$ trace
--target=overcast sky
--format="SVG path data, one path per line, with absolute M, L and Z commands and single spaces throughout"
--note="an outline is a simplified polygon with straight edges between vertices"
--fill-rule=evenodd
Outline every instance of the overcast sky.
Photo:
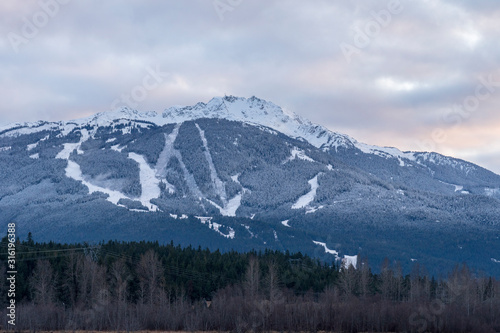
M 78 118 L 126 104 L 141 111 L 162 110 L 172 105 L 190 105 L 226 94 L 247 97 L 256 96 L 273 102 L 332 130 L 350 135 L 363 142 L 385 146 L 395 146 L 403 150 L 430 150 L 469 160 L 500 174 L 500 12 L 497 0 L 456 1 L 424 0 L 376 1 L 314 0 L 104 0 L 1 0 L 0 5 L 0 97 L 0 124 L 41 119 L 52 121 Z

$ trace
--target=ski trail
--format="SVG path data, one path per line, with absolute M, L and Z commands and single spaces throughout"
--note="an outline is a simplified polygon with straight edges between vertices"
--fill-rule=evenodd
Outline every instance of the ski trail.
M 236 212 L 240 206 L 243 193 L 247 190 L 244 187 L 242 192 L 237 194 L 232 198 L 228 200 L 227 194 L 225 190 L 225 184 L 218 176 L 208 145 L 207 140 L 205 136 L 205 132 L 201 129 L 199 125 L 195 123 L 195 127 L 196 126 L 200 134 L 204 148 L 205 157 L 208 163 L 210 172 L 211 180 L 216 192 L 220 196 L 222 203 L 222 207 L 212 201 L 207 199 L 209 202 L 219 210 L 221 215 L 226 216 L 236 216 Z M 238 178 L 239 174 L 231 177 L 233 181 L 239 183 Z
M 294 209 L 299 209 L 307 207 L 315 198 L 316 196 L 316 192 L 319 186 L 318 183 L 318 176 L 322 174 L 320 173 L 307 182 L 310 184 L 311 190 L 307 193 L 299 198 L 296 203 L 293 204 L 291 208 Z
M 63 146 L 63 150 L 58 153 L 55 158 L 58 159 L 64 159 L 69 160 L 70 154 L 76 149 L 78 154 L 83 154 L 83 151 L 80 150 L 81 144 L 89 139 L 90 135 L 86 129 L 80 129 L 80 135 L 81 133 L 80 141 L 76 143 L 64 143 Z
M 80 182 L 88 188 L 90 194 L 97 192 L 101 192 L 109 195 L 106 200 L 114 204 L 120 206 L 117 202 L 121 199 L 129 199 L 133 200 L 122 193 L 118 191 L 112 190 L 95 185 L 92 184 L 84 179 L 80 166 L 74 161 L 68 160 L 68 165 L 65 170 L 66 176 Z
M 174 190 L 175 192 L 175 187 L 167 182 L 165 178 L 167 174 L 167 166 L 170 159 L 174 157 L 178 159 L 183 172 L 186 183 L 191 193 L 200 200 L 204 197 L 197 185 L 193 175 L 188 171 L 183 161 L 181 153 L 176 149 L 174 147 L 174 143 L 178 135 L 179 129 L 182 123 L 178 123 L 174 128 L 170 134 L 165 134 L 165 146 L 160 155 L 158 159 L 157 163 L 155 167 L 157 177 L 163 178 L 169 190 L 172 194 Z
M 62 145 L 64 146 L 63 150 L 58 153 L 55 158 L 59 159 L 63 159 L 67 160 L 67 165 L 65 169 L 65 175 L 69 178 L 79 181 L 88 188 L 90 194 L 97 192 L 101 192 L 109 195 L 106 200 L 114 204 L 119 206 L 118 201 L 123 198 L 124 199 L 130 199 L 125 195 L 121 192 L 105 188 L 92 184 L 84 179 L 80 166 L 75 162 L 69 159 L 71 153 L 76 149 L 78 154 L 84 154 L 80 149 L 82 143 L 89 139 L 90 135 L 86 129 L 80 129 L 81 137 L 79 143 L 66 143 Z
M 158 160 L 155 166 L 156 177 L 164 179 L 164 182 L 169 193 L 174 193 L 176 188 L 165 179 L 166 175 L 166 168 L 169 162 L 172 157 L 176 156 L 174 146 L 173 146 L 178 134 L 180 124 L 177 124 L 174 128 L 170 134 L 164 134 L 165 138 L 165 144 L 163 149 L 159 156 Z
M 139 164 L 140 175 L 141 191 L 141 196 L 139 199 L 143 206 L 147 207 L 151 211 L 157 211 L 158 207 L 150 202 L 150 200 L 160 197 L 161 191 L 159 186 L 160 180 L 156 177 L 155 170 L 150 167 L 143 156 L 135 153 L 129 153 L 127 157 L 135 161 Z
M 79 143 L 67 143 L 63 144 L 64 148 L 56 156 L 57 159 L 66 159 L 68 164 L 65 170 L 66 176 L 75 180 L 80 181 L 88 188 L 90 194 L 97 192 L 107 193 L 108 197 L 106 200 L 118 206 L 126 207 L 117 203 L 121 199 L 135 200 L 118 191 L 95 185 L 86 180 L 83 175 L 79 164 L 69 159 L 72 152 L 76 149 L 78 154 L 83 154 L 84 152 L 80 150 L 81 145 L 90 138 L 89 132 L 85 129 L 80 129 L 81 137 Z M 128 158 L 132 159 L 138 163 L 140 170 L 141 196 L 139 199 L 144 206 L 150 211 L 157 211 L 158 207 L 155 205 L 150 203 L 150 200 L 159 197 L 160 194 L 159 181 L 155 176 L 154 170 L 150 168 L 143 156 L 135 153 L 129 153 Z
M 235 217 L 237 209 L 241 206 L 242 193 L 240 192 L 227 202 L 224 203 L 224 207 L 219 206 L 219 205 L 212 201 L 208 199 L 206 200 L 208 201 L 220 211 L 221 215 L 226 216 Z
M 205 150 L 204 153 L 209 166 L 210 174 L 212 183 L 214 186 L 216 192 L 220 197 L 225 207 L 227 203 L 227 195 L 225 190 L 225 186 L 218 176 L 213 162 L 207 142 L 204 132 L 199 126 L 200 125 L 196 124 L 195 125 L 199 131 Z

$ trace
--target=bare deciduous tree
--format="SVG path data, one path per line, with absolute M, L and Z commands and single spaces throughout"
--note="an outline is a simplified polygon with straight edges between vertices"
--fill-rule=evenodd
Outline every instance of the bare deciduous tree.
M 142 255 L 138 264 L 137 269 L 140 282 L 142 303 L 157 304 L 161 302 L 160 296 L 164 294 L 162 292 L 164 284 L 164 271 L 163 266 L 156 252 L 152 250 L 150 250 Z
M 36 304 L 46 306 L 50 304 L 54 301 L 55 292 L 54 275 L 52 267 L 48 260 L 38 260 L 32 276 L 30 282 L 33 294 L 33 298 Z
M 260 276 L 259 261 L 254 256 L 250 257 L 248 267 L 245 276 L 244 289 L 246 297 L 251 300 L 255 300 L 259 293 L 260 285 Z
M 356 294 L 358 278 L 358 272 L 352 264 L 347 266 L 343 265 L 340 271 L 340 279 L 339 283 L 342 290 L 347 298 L 348 298 Z

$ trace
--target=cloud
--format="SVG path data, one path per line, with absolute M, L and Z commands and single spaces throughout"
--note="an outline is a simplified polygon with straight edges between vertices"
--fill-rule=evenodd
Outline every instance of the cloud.
M 0 122 L 71 119 L 110 109 L 114 101 L 143 83 L 150 67 L 169 73 L 155 89 L 147 90 L 147 96 L 136 103 L 139 110 L 160 110 L 175 104 L 192 104 L 225 94 L 256 96 L 270 100 L 335 131 L 346 132 L 361 141 L 415 150 L 419 149 L 419 141 L 432 139 L 432 133 L 437 127 L 454 132 L 453 125 L 443 120 L 442 114 L 474 93 L 482 78 L 498 73 L 500 54 L 496 33 L 499 29 L 500 13 L 494 1 L 481 0 L 476 2 L 443 0 L 429 1 L 399 0 L 399 13 L 391 14 L 389 22 L 380 21 L 392 1 L 306 1 L 248 0 L 226 2 L 230 9 L 222 13 L 214 8 L 214 2 L 205 0 L 171 1 L 136 0 L 118 1 L 27 0 L 22 2 L 5 1 L 0 4 L 3 19 L 0 28 L 0 90 L 4 101 L 0 105 Z M 472 137 L 493 124 L 500 124 L 500 117 L 496 111 L 500 103 L 500 87 L 466 118 L 461 119 L 460 128 Z M 458 156 L 468 149 L 477 149 L 478 155 L 469 154 L 471 160 L 500 173 L 500 160 L 491 157 L 496 148 L 485 151 L 451 135 L 449 140 L 435 145 L 436 150 Z M 342 42 L 357 48 L 348 62 L 341 48 Z M 57 4 L 46 22 L 41 19 L 48 3 Z M 355 46 L 361 30 L 368 38 L 367 45 Z M 12 48 L 12 33 L 24 38 L 24 42 Z M 24 36 L 30 22 L 37 30 L 30 36 Z M 498 141 L 499 134 L 490 130 L 488 140 Z

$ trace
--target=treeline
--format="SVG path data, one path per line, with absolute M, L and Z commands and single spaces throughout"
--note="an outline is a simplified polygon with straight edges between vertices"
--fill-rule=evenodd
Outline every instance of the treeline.
M 398 265 L 384 262 L 379 274 L 373 274 L 366 260 L 358 259 L 358 267 L 340 267 L 334 263 L 325 264 L 299 253 L 295 254 L 273 251 L 245 253 L 210 251 L 199 248 L 164 245 L 153 242 L 110 242 L 94 246 L 79 244 L 36 243 L 29 237 L 27 241 L 17 242 L 16 330 L 42 330 L 175 330 L 260 331 L 298 331 L 393 332 L 397 331 L 418 332 L 494 332 L 500 330 L 500 282 L 492 277 L 475 276 L 465 265 L 456 268 L 446 279 L 429 278 L 417 264 L 411 274 L 404 275 Z M 0 290 L 2 305 L 2 328 L 7 329 L 7 287 L 4 282 Z M 6 282 L 6 238 L 0 244 L 2 249 L 0 276 Z

